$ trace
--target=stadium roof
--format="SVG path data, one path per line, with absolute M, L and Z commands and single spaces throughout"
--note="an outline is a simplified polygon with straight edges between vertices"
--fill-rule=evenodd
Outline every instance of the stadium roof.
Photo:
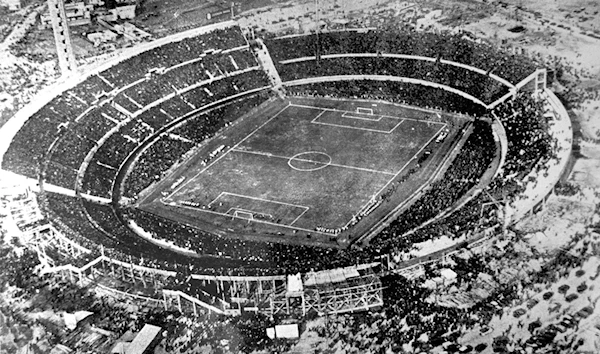
M 380 263 L 374 262 L 372 263 L 364 264 L 342 268 L 306 273 L 304 276 L 304 286 L 312 286 L 322 284 L 335 283 L 344 281 L 351 278 L 359 277 L 362 275 L 358 272 L 370 269 L 374 267 Z
M 299 273 L 295 275 L 288 275 L 287 280 L 287 289 L 288 293 L 298 292 L 302 292 L 303 290 L 303 286 L 300 273 Z
M 93 313 L 88 311 L 78 311 L 73 314 L 69 313 L 64 313 L 63 319 L 64 318 L 65 325 L 69 330 L 73 330 L 76 328 L 78 323 L 91 315 L 93 315 Z
M 272 339 L 277 338 L 289 338 L 291 339 L 299 337 L 299 333 L 298 324 L 285 324 L 283 325 L 276 325 L 275 327 L 271 327 L 266 329 L 267 336 Z
M 148 324 L 145 324 L 141 331 L 138 334 L 127 348 L 127 354 L 143 354 L 160 332 L 161 331 L 161 327 L 156 326 Z
M 441 276 L 446 280 L 453 280 L 457 278 L 457 273 L 452 270 L 448 268 L 445 268 L 440 271 Z

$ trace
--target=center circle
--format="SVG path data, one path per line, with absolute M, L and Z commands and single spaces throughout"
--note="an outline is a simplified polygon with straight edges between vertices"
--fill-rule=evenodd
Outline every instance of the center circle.
M 310 151 L 297 154 L 291 157 L 288 161 L 288 165 L 293 169 L 299 171 L 314 171 L 319 170 L 326 167 L 331 163 L 332 159 L 328 154 L 322 152 L 314 151 Z

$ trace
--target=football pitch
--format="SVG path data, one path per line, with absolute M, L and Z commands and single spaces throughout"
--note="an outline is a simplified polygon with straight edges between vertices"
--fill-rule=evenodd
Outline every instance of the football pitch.
M 324 108 L 294 102 L 284 107 L 270 117 L 264 117 L 263 123 L 241 135 L 239 141 L 229 141 L 220 152 L 205 165 L 186 172 L 185 182 L 170 190 L 162 202 L 167 205 L 185 209 L 187 214 L 193 211 L 196 217 L 205 221 L 215 217 L 243 220 L 248 223 L 268 224 L 293 232 L 300 231 L 328 235 L 352 224 L 354 218 L 372 206 L 374 201 L 438 135 L 446 127 L 445 123 L 416 118 L 408 114 L 395 116 L 390 111 L 380 112 L 369 104 L 364 107 Z

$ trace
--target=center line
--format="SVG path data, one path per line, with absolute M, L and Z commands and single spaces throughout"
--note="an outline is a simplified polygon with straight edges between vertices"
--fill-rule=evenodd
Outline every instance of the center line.
M 395 176 L 395 173 L 388 172 L 375 170 L 371 169 L 344 165 L 332 163 L 328 165 L 333 166 L 357 170 L 374 173 L 384 174 L 386 175 Z M 273 157 L 289 160 L 291 157 L 284 156 L 263 152 L 251 151 L 236 149 L 231 149 L 232 152 L 238 152 L 264 156 Z M 316 163 L 321 163 L 316 161 L 310 161 Z M 297 159 L 300 160 L 302 159 Z

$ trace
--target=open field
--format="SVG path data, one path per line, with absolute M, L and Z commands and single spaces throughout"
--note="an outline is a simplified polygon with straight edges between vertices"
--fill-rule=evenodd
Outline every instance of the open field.
M 428 175 L 417 173 L 406 180 L 396 193 L 404 200 L 426 182 L 437 165 L 449 150 L 448 141 L 453 140 L 456 130 L 449 117 L 429 112 L 380 103 L 295 98 L 283 105 L 280 101 L 276 112 L 274 108 L 261 109 L 224 132 L 186 163 L 157 185 L 144 192 L 140 204 L 142 208 L 179 221 L 223 234 L 234 234 L 246 238 L 258 233 L 262 237 L 290 235 L 291 239 L 314 242 L 334 242 L 348 228 L 346 234 L 356 232 L 353 219 L 369 209 L 388 211 L 399 203 L 385 203 L 380 206 L 374 202 L 411 168 L 416 168 L 418 158 L 428 150 L 432 155 L 423 161 L 418 170 Z M 448 131 L 449 135 L 444 142 L 434 142 L 442 130 Z M 202 163 L 211 153 L 215 155 L 212 160 Z M 367 223 L 373 224 L 377 219 L 371 219 Z M 184 181 L 174 186 L 178 179 Z

